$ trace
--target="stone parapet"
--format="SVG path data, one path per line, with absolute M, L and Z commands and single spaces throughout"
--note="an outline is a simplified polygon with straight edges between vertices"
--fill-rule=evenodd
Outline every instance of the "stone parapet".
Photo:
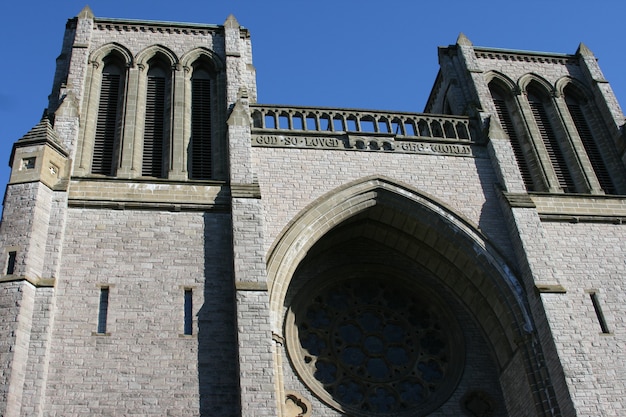
M 468 117 L 436 115 L 414 113 L 338 108 L 310 107 L 297 107 L 258 105 L 250 105 L 253 121 L 253 133 L 262 130 L 273 130 L 299 132 L 339 132 L 369 134 L 384 134 L 394 137 L 404 137 L 408 139 L 433 139 L 464 143 L 473 142 L 470 132 L 470 121 Z

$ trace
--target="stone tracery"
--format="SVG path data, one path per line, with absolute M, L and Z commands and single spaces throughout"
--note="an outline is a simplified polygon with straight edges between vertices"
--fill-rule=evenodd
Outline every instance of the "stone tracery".
M 445 401 L 455 387 L 461 372 L 463 359 L 463 348 L 457 337 L 460 333 L 454 320 L 430 295 L 420 291 L 408 290 L 403 285 L 378 278 L 353 278 L 337 282 L 330 282 L 312 291 L 305 290 L 296 302 L 291 315 L 293 322 L 287 326 L 289 353 L 304 382 L 322 399 L 339 409 L 366 416 L 375 416 L 402 413 L 427 412 Z

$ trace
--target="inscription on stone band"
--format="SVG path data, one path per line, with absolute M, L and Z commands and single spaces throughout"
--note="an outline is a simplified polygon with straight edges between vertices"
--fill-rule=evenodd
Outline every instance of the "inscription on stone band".
M 270 147 L 295 147 L 312 148 L 335 149 L 345 148 L 344 141 L 336 138 L 314 137 L 301 137 L 285 136 L 263 135 L 253 137 L 253 146 Z
M 451 144 L 429 143 L 402 142 L 398 144 L 396 142 L 396 149 L 404 152 L 415 153 L 431 153 L 440 154 L 472 156 L 472 151 L 470 147 L 466 145 Z
M 288 147 L 310 149 L 323 149 L 390 152 L 401 153 L 428 154 L 462 156 L 466 156 L 470 157 L 475 156 L 470 145 L 421 142 L 396 141 L 389 138 L 354 137 L 354 136 L 341 138 L 333 137 L 315 137 L 271 135 L 254 135 L 252 139 L 252 145 L 256 147 Z

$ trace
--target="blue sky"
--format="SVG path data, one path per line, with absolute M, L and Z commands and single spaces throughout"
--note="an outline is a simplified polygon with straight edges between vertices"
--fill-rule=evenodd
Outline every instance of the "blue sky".
M 437 72 L 437 46 L 454 44 L 459 33 L 463 32 L 477 46 L 574 54 L 581 41 L 594 52 L 621 105 L 626 106 L 626 55 L 622 46 L 625 36 L 626 1 L 539 0 L 517 1 L 454 1 L 387 0 L 383 1 L 359 0 L 276 1 L 272 0 L 150 0 L 92 0 L 89 4 L 96 16 L 103 17 L 222 24 L 231 12 L 251 32 L 260 103 L 363 108 L 421 112 L 424 106 Z M 5 59 L 0 68 L 0 189 L 4 190 L 9 174 L 8 161 L 12 144 L 39 121 L 50 93 L 56 58 L 59 54 L 66 20 L 76 15 L 87 4 L 85 0 L 5 1 L 0 6 L 0 39 Z

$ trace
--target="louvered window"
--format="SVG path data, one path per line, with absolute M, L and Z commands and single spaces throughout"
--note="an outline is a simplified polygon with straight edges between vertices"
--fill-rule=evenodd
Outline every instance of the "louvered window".
M 524 182 L 525 186 L 528 191 L 534 191 L 534 187 L 531 174 L 528 165 L 524 156 L 519 138 L 515 131 L 512 118 L 503 96 L 497 91 L 490 87 L 491 94 L 496 108 L 497 115 L 504 130 L 508 136 L 513 149 L 514 155 Z
M 113 64 L 109 64 L 104 67 L 102 75 L 101 87 L 96 124 L 94 145 L 91 172 L 97 174 L 112 175 L 114 167 L 113 161 L 115 145 L 120 132 L 121 108 L 120 102 L 122 86 L 122 72 L 121 68 Z
M 559 184 L 564 192 L 575 192 L 575 185 L 568 168 L 554 131 L 552 127 L 543 102 L 535 95 L 529 92 L 528 97 L 529 103 L 543 142 Z
M 191 177 L 194 179 L 210 179 L 212 175 L 212 160 L 211 148 L 212 130 L 211 121 L 211 81 L 207 72 L 198 68 L 194 73 L 191 84 L 192 89 L 191 118 Z
M 165 129 L 165 100 L 166 80 L 164 71 L 159 68 L 155 68 L 148 71 L 144 130 L 142 176 L 163 177 L 163 149 Z
M 580 105 L 573 97 L 566 97 L 567 106 L 575 126 L 583 145 L 599 183 L 606 194 L 615 194 L 615 189 L 613 183 L 604 163 L 597 145 L 594 139 L 590 128 L 586 120 Z

